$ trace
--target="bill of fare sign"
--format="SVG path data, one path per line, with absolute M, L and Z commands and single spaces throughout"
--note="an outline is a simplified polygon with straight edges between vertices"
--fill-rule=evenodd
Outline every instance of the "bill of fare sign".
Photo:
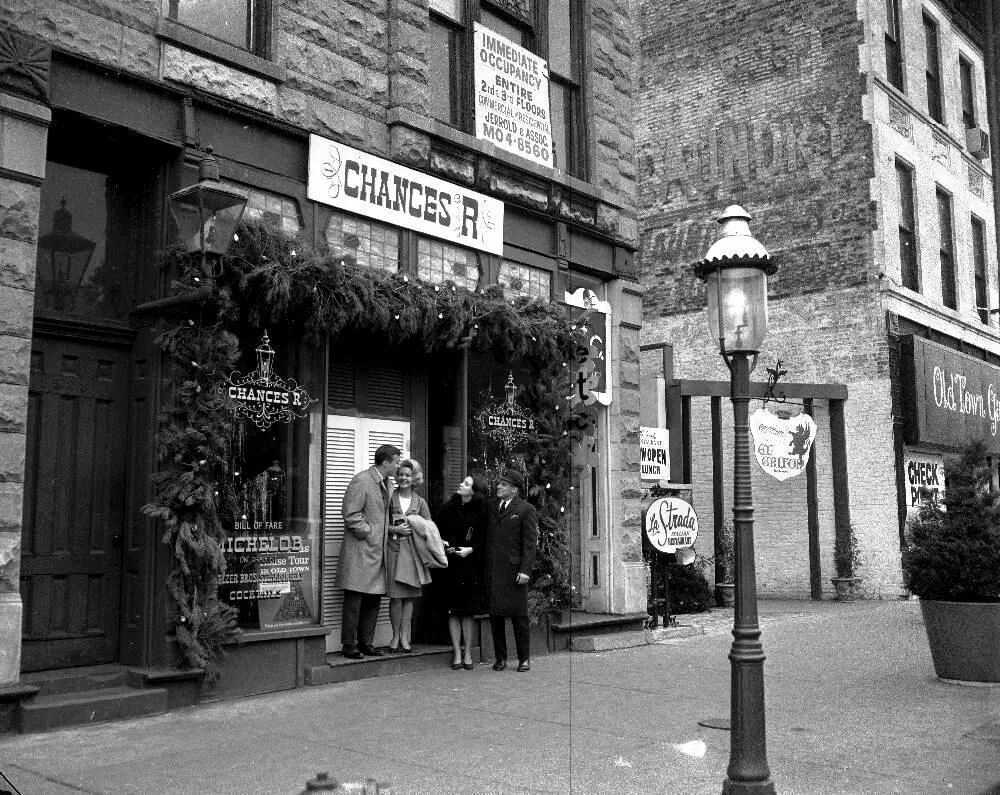
M 500 148 L 526 158 L 544 166 L 551 167 L 553 162 L 549 94 L 549 78 L 547 62 L 536 55 L 476 22 L 474 26 L 475 56 L 474 74 L 476 88 L 475 109 L 476 137 L 492 142 Z

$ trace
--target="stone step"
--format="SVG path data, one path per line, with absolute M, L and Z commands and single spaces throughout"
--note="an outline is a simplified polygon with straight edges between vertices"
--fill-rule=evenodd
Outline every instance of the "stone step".
M 20 681 L 25 684 L 38 686 L 40 696 L 58 695 L 79 692 L 122 687 L 126 685 L 127 671 L 123 666 L 110 664 L 31 672 L 22 675 Z
M 415 646 L 411 654 L 386 654 L 381 657 L 367 657 L 357 660 L 348 659 L 337 653 L 327 654 L 327 664 L 308 667 L 305 672 L 305 684 L 310 685 L 321 685 L 354 681 L 381 676 L 389 676 L 439 668 L 448 668 L 452 660 L 451 648 L 443 646 Z M 478 649 L 473 649 L 473 660 L 479 660 Z
M 19 728 L 22 733 L 42 732 L 62 727 L 163 713 L 167 711 L 167 693 L 165 689 L 153 688 L 140 690 L 127 687 L 112 687 L 52 695 L 40 695 L 20 705 Z
M 590 634 L 574 634 L 570 641 L 570 650 L 580 652 L 597 652 L 636 647 L 664 641 L 704 634 L 704 628 L 697 625 L 684 625 L 653 630 L 627 631 L 612 633 Z

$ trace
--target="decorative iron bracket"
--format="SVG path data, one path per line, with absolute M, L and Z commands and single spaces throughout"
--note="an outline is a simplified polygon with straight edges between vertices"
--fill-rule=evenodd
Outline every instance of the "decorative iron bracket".
M 765 407 L 770 400 L 777 403 L 786 403 L 786 396 L 783 391 L 776 394 L 774 389 L 780 379 L 787 374 L 787 370 L 783 368 L 783 361 L 778 357 L 774 368 L 767 367 L 768 379 L 763 398 L 763 403 Z

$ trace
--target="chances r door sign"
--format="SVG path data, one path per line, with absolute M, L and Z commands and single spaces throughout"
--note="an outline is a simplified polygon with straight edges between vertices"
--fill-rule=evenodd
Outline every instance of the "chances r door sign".
M 276 352 L 271 348 L 266 330 L 256 350 L 257 368 L 245 375 L 235 372 L 217 384 L 218 391 L 230 400 L 237 417 L 252 421 L 260 430 L 265 430 L 276 422 L 286 423 L 305 416 L 311 403 L 316 401 L 309 396 L 306 389 L 298 385 L 294 379 L 282 379 L 273 372 L 273 360 Z
M 779 417 L 763 409 L 758 409 L 750 417 L 750 429 L 753 439 L 753 446 L 757 462 L 763 470 L 779 481 L 784 481 L 799 474 L 805 469 L 816 434 L 816 426 L 811 416 L 804 413 L 788 418 Z

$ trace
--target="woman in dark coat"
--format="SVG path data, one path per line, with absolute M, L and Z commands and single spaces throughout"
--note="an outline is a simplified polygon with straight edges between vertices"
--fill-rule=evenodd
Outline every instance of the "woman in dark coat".
M 486 506 L 488 486 L 484 478 L 478 475 L 469 475 L 459 484 L 455 494 L 439 509 L 436 521 L 448 555 L 448 567 L 440 571 L 443 576 L 444 594 L 448 611 L 449 632 L 453 647 L 452 670 L 472 670 L 471 647 L 473 623 L 473 616 L 483 612 L 482 585 L 482 559 L 487 517 Z

